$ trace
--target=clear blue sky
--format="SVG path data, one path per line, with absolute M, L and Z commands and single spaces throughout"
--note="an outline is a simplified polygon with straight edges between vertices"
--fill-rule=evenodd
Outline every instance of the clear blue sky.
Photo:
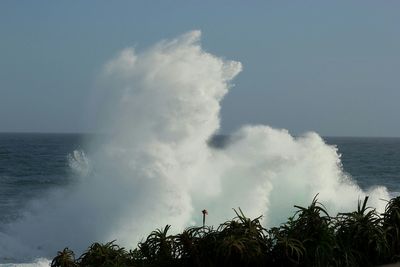
M 79 132 L 92 130 L 87 118 L 89 97 L 97 74 L 104 63 L 125 47 L 134 46 L 139 50 L 164 38 L 171 38 L 190 30 L 199 29 L 203 32 L 202 45 L 208 51 L 224 58 L 242 61 L 244 69 L 235 81 L 236 85 L 222 103 L 222 131 L 228 133 L 243 124 L 260 123 L 287 129 L 295 135 L 312 129 L 323 135 L 368 136 L 400 136 L 400 1 L 322 1 L 86 1 L 13 1 L 1 0 L 0 5 L 0 131 Z

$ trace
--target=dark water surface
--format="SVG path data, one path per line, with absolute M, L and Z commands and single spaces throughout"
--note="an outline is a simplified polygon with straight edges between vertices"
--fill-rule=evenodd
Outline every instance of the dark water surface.
M 362 188 L 367 188 L 374 185 L 384 185 L 392 192 L 400 193 L 400 138 L 377 138 L 332 137 L 328 138 L 324 138 L 328 144 L 336 144 L 342 157 L 343 169 L 353 177 Z
M 83 135 L 77 134 L 30 134 L 0 133 L 0 222 L 7 222 L 16 219 L 22 207 L 31 199 L 39 196 L 44 193 L 49 189 L 57 186 L 62 187 L 69 183 L 71 175 L 71 171 L 68 164 L 68 154 L 74 150 L 79 148 L 83 139 Z

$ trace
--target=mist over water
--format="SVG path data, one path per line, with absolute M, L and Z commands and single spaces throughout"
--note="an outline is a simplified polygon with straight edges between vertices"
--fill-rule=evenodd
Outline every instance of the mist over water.
M 171 224 L 174 231 L 179 231 L 188 226 L 201 224 L 201 210 L 205 208 L 209 211 L 207 224 L 218 224 L 234 216 L 232 209 L 239 207 L 250 217 L 264 216 L 263 221 L 266 226 L 276 225 L 283 222 L 292 214 L 294 204 L 307 206 L 318 192 L 321 202 L 327 207 L 331 214 L 356 208 L 357 201 L 367 194 L 371 197 L 369 204 L 382 211 L 385 203 L 379 199 L 390 199 L 385 187 L 372 188 L 365 193 L 342 170 L 336 147 L 327 145 L 317 133 L 307 133 L 300 137 L 293 137 L 285 130 L 260 125 L 244 127 L 232 134 L 226 145 L 221 148 L 210 147 L 209 139 L 220 130 L 220 102 L 232 85 L 232 80 L 243 68 L 239 62 L 224 60 L 206 52 L 200 47 L 200 31 L 193 31 L 171 40 L 165 40 L 139 53 L 130 48 L 124 50 L 106 64 L 99 80 L 99 131 L 106 131 L 108 135 L 96 141 L 86 153 L 75 151 L 70 156 L 71 167 L 77 172 L 75 182 L 65 189 L 55 191 L 30 205 L 22 219 L 9 225 L 4 233 L 0 233 L 0 259 L 30 260 L 41 257 L 53 257 L 56 251 L 68 246 L 78 254 L 93 242 L 117 239 L 117 243 L 131 248 L 136 246 L 138 241 L 156 228 Z

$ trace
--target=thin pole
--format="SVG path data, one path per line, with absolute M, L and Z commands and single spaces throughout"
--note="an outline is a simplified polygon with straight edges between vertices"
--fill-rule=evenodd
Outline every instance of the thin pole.
M 205 218 L 207 214 L 208 216 L 208 213 L 206 209 L 204 209 L 203 211 L 202 209 L 203 219 L 203 229 L 205 226 Z

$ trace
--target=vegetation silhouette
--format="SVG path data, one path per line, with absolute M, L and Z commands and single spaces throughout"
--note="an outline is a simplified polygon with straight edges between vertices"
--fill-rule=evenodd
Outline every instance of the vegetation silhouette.
M 269 229 L 264 228 L 261 223 L 262 216 L 252 219 L 246 217 L 241 209 L 234 210 L 236 216 L 231 220 L 225 222 L 215 229 L 209 226 L 191 227 L 176 235 L 169 234 L 170 225 L 152 232 L 146 239 L 142 240 L 134 250 L 129 251 L 117 245 L 112 241 L 106 244 L 94 243 L 76 260 L 73 252 L 67 248 L 58 252 L 50 267 L 87 267 L 124 266 L 128 267 L 183 266 L 207 267 L 226 266 L 231 267 L 242 266 L 246 267 L 269 266 L 371 266 L 397 262 L 400 258 L 400 196 L 387 201 L 384 214 L 377 213 L 375 209 L 367 206 L 368 197 L 358 203 L 357 211 L 341 213 L 334 217 L 330 216 L 323 205 L 317 201 L 317 194 L 308 207 L 294 206 L 297 210 L 293 216 L 280 226 Z

